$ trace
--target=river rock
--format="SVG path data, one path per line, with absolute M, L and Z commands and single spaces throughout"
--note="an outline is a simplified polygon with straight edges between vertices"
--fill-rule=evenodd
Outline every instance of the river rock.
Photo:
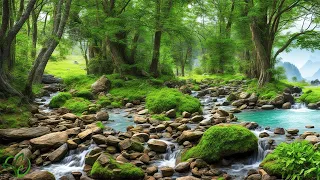
M 52 162 L 57 162 L 61 160 L 62 160 L 62 158 L 66 155 L 68 151 L 68 146 L 66 142 L 65 144 L 64 144 L 54 151 L 48 155 L 49 160 Z
M 72 149 L 70 150 L 75 149 L 79 146 L 78 145 L 74 140 L 70 139 L 68 140 L 67 141 L 68 149 Z
M 215 112 L 221 116 L 219 117 L 225 117 L 229 116 L 229 113 L 227 111 L 220 109 Z
M 32 155 L 32 151 L 31 153 L 30 149 L 26 148 L 24 149 L 23 149 L 18 153 L 16 154 L 14 158 L 14 162 L 16 166 L 17 167 L 21 166 L 26 167 L 28 167 L 28 160 L 30 160 Z M 19 156 L 22 154 L 23 154 L 23 156 Z M 24 158 L 21 158 L 22 157 Z
M 26 175 L 26 176 L 23 177 L 23 180 L 56 180 L 53 174 L 47 171 L 43 171 L 38 170 L 31 172 L 32 173 Z
M 44 135 L 50 133 L 50 128 L 46 127 L 44 127 L 38 126 L 40 127 L 24 128 L 6 129 L 0 129 L 0 139 L 7 141 L 26 140 L 33 138 L 39 137 Z
M 271 100 L 270 104 L 271 104 L 278 107 L 280 106 L 280 107 L 285 103 L 284 96 L 283 95 L 279 95 L 276 97 L 272 100 Z
M 103 136 L 105 135 L 98 134 L 97 135 L 93 135 L 92 138 L 95 143 L 99 145 L 102 144 L 106 144 L 107 142 L 107 137 Z
M 273 110 L 274 109 L 274 105 L 264 105 L 260 108 L 263 110 Z
M 175 118 L 176 116 L 176 110 L 174 109 L 172 109 L 168 111 L 164 114 L 169 118 Z
M 106 140 L 107 144 L 110 145 L 118 145 L 121 140 L 118 138 L 114 136 L 110 135 L 109 135 Z
M 320 142 L 320 140 L 317 136 L 313 135 L 310 135 L 306 137 L 305 140 L 306 140 L 312 143 L 312 144 L 316 144 L 316 143 Z
M 269 137 L 270 136 L 267 132 L 263 132 L 259 134 L 259 137 L 262 138 Z
M 204 119 L 203 116 L 199 115 L 197 115 L 191 118 L 192 123 L 193 122 L 199 122 L 203 120 Z
M 30 142 L 32 146 L 38 149 L 42 149 L 53 148 L 58 147 L 67 142 L 68 138 L 68 134 L 65 132 L 57 132 L 53 133 L 47 134 L 37 138 L 31 139 Z
M 134 123 L 139 124 L 143 124 L 147 122 L 147 119 L 145 117 L 139 116 L 134 116 Z
M 99 111 L 96 115 L 97 116 L 95 116 L 98 121 L 108 121 L 109 119 L 109 114 L 107 112 L 103 111 Z
M 66 113 L 68 114 L 64 114 L 62 117 L 63 119 L 70 120 L 76 120 L 77 118 L 77 116 L 76 115 L 71 113 Z
M 312 125 L 306 125 L 305 127 L 309 129 L 314 128 L 314 126 Z
M 132 136 L 134 138 L 135 137 L 141 138 L 145 141 L 143 142 L 147 142 L 149 139 L 149 135 L 146 133 L 139 133 L 135 134 Z
M 147 167 L 147 169 L 145 171 L 147 174 L 152 176 L 153 175 L 157 172 L 158 172 L 158 167 L 156 166 L 149 166 L 151 167 Z
M 287 133 L 293 135 L 294 135 L 298 134 L 299 130 L 300 129 L 287 129 Z
M 292 104 L 289 102 L 287 102 L 282 105 L 282 109 L 291 109 Z
M 245 92 L 241 92 L 239 96 L 240 99 L 245 99 L 249 97 L 251 95 L 249 93 Z
M 190 163 L 188 162 L 182 162 L 178 164 L 177 164 L 175 168 L 175 171 L 180 173 L 184 172 L 189 171 L 190 167 Z
M 148 109 L 144 109 L 140 111 L 139 110 L 138 115 L 144 115 L 148 113 Z
M 248 180 L 261 180 L 262 176 L 259 174 L 253 174 L 249 176 L 245 179 Z
M 185 141 L 196 141 L 200 139 L 202 137 L 203 133 L 204 132 L 199 131 L 185 130 L 187 131 L 183 131 L 181 135 L 179 136 L 177 140 L 179 144 L 181 144 Z
M 184 177 L 180 177 L 175 180 L 200 180 L 200 179 L 193 176 L 186 176 Z
M 42 79 L 42 83 L 45 84 L 49 84 L 62 83 L 62 79 L 60 78 L 58 78 L 52 75 L 48 74 L 43 74 Z
M 285 130 L 282 128 L 275 128 L 274 133 L 274 134 L 278 134 L 283 135 L 285 134 Z
M 147 142 L 149 143 L 147 143 L 149 148 L 154 151 L 160 153 L 165 153 L 167 149 L 167 145 L 168 146 L 165 142 L 158 140 L 152 139 Z
M 96 115 L 95 114 L 92 114 L 88 115 L 83 115 L 80 117 L 82 121 L 86 124 L 89 124 L 94 122 L 97 121 Z
M 285 102 L 291 102 L 289 103 L 294 104 L 295 100 L 294 102 L 294 97 L 290 94 L 292 93 L 283 93 L 284 101 Z
M 104 75 L 100 77 L 96 82 L 91 85 L 91 89 L 93 93 L 97 94 L 101 92 L 106 92 L 110 90 L 111 86 L 111 81 Z
M 191 117 L 191 113 L 185 111 L 182 113 L 182 117 L 185 118 L 190 118 Z
M 310 109 L 317 109 L 318 107 L 316 103 L 310 103 L 306 106 Z
M 160 170 L 162 174 L 163 177 L 171 177 L 174 173 L 174 169 L 170 167 L 161 167 Z
M 248 100 L 244 99 L 240 99 L 235 101 L 230 105 L 238 107 L 242 105 L 247 103 Z
M 256 93 L 252 93 L 248 99 L 246 99 L 250 102 L 248 103 L 256 103 L 258 101 L 258 97 Z
M 138 152 L 143 152 L 144 148 L 142 144 L 138 142 L 134 141 L 130 139 L 126 139 L 120 142 L 119 143 L 119 147 L 121 151 L 126 150 L 132 150 Z

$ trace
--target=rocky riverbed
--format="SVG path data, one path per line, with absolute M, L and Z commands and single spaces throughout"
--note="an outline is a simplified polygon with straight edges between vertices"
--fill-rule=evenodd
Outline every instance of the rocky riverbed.
M 124 109 L 102 109 L 94 114 L 89 114 L 78 116 L 64 108 L 50 109 L 47 106 L 53 94 L 63 88 L 58 81 L 45 86 L 47 97 L 36 99 L 38 107 L 34 107 L 32 111 L 31 128 L 10 129 L 0 130 L 1 143 L 10 145 L 4 150 L 9 154 L 15 154 L 24 153 L 32 162 L 32 172 L 24 178 L 29 179 L 84 179 L 105 179 L 110 176 L 116 179 L 177 179 L 181 180 L 198 179 L 273 179 L 263 169 L 259 169 L 259 164 L 268 152 L 274 148 L 280 141 L 291 141 L 297 138 L 309 140 L 316 145 L 319 141 L 318 134 L 313 132 L 304 132 L 298 136 L 299 130 L 295 129 L 271 128 L 263 128 L 254 122 L 239 122 L 235 114 L 247 109 L 267 110 L 277 108 L 289 109 L 294 102 L 294 96 L 298 96 L 301 92 L 298 88 L 288 89 L 270 102 L 259 100 L 257 95 L 244 92 L 244 82 L 236 81 L 224 86 L 213 88 L 208 86 L 209 82 L 204 81 L 200 85 L 202 90 L 197 92 L 190 92 L 188 84 L 179 87 L 181 91 L 199 98 L 203 106 L 203 113 L 194 113 L 184 112 L 181 117 L 175 117 L 176 111 L 173 109 L 163 113 L 172 121 L 159 121 L 151 117 L 143 102 L 127 102 Z M 198 143 L 206 130 L 215 125 L 221 124 L 238 124 L 252 131 L 259 139 L 256 151 L 240 155 L 236 153 L 230 156 L 222 156 L 218 162 L 210 164 L 204 159 L 193 158 L 181 163 L 181 154 Z M 10 174 L 0 168 L 1 174 L 0 179 L 10 179 Z M 134 169 L 128 173 L 128 169 Z M 103 125 L 96 122 L 101 121 Z

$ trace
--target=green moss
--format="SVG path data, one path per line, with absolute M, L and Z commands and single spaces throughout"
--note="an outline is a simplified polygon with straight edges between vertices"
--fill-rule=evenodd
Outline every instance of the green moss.
M 90 91 L 91 89 L 91 85 L 100 77 L 98 77 L 91 75 L 79 75 L 77 76 L 69 76 L 65 78 L 64 79 L 64 83 L 66 86 L 68 90 L 73 89 L 74 89 L 80 92 L 81 91 Z
M 78 97 L 67 100 L 63 106 L 68 109 L 72 111 L 74 113 L 81 113 L 87 110 L 88 110 L 88 106 L 92 103 L 91 102 L 87 100 L 82 98 L 76 98 Z
M 201 105 L 199 101 L 199 100 L 189 95 L 186 95 L 182 93 L 175 89 L 163 88 L 163 89 L 156 91 L 153 92 L 149 94 L 148 95 L 146 99 L 146 106 L 151 112 L 156 113 L 162 113 L 163 111 L 167 111 L 171 109 L 176 109 L 178 113 L 183 113 L 181 112 L 186 111 L 192 113 L 197 112 L 201 110 Z
M 97 121 L 99 122 L 96 122 L 97 127 L 98 127 L 102 129 L 106 128 L 105 127 L 105 126 L 101 121 Z
M 74 96 L 79 97 L 90 100 L 94 99 L 94 96 L 92 92 L 88 90 L 81 90 L 83 91 L 76 92 Z
M 35 84 L 32 86 L 32 90 L 33 94 L 38 95 L 39 93 L 40 95 L 43 87 L 43 84 Z
M 273 81 L 275 82 L 265 84 L 263 87 L 259 87 L 258 82 L 255 78 L 254 80 L 250 81 L 250 82 L 248 85 L 247 92 L 251 93 L 255 93 L 261 98 L 259 99 L 263 99 L 267 100 L 275 98 L 278 94 L 281 94 L 284 90 L 285 89 L 292 86 L 292 85 L 285 83 L 287 82 L 281 81 Z
M 165 114 L 156 114 L 152 115 L 152 118 L 156 120 L 164 121 L 168 121 L 171 119 L 167 117 L 166 118 Z
M 235 154 L 244 153 L 256 150 L 258 146 L 257 142 L 258 140 L 256 136 L 249 130 L 239 125 L 228 125 L 222 124 L 224 125 L 218 125 L 210 127 L 204 134 L 200 141 L 198 145 L 192 148 L 183 154 L 182 158 L 184 161 L 190 158 L 200 158 L 210 163 L 217 161 L 223 157 L 230 156 Z
M 103 96 L 99 96 L 99 97 L 96 103 L 102 106 L 102 107 L 106 107 L 110 105 L 111 105 L 112 102 L 109 97 Z
M 108 155 L 108 156 L 110 160 L 109 164 L 105 167 L 103 167 L 97 160 L 94 164 L 91 171 L 91 175 L 95 178 L 101 179 L 118 180 L 126 179 L 127 180 L 141 180 L 144 178 L 144 174 L 143 170 L 129 163 L 125 163 L 121 164 L 117 162 L 112 157 Z M 118 169 L 121 171 L 114 174 L 113 169 Z M 107 168 L 110 167 L 112 168 Z
M 304 89 L 303 88 L 303 93 L 299 99 L 301 102 L 310 103 L 315 103 L 320 102 L 320 87 L 308 87 Z
M 63 106 L 67 100 L 68 100 L 72 98 L 72 95 L 70 93 L 62 92 L 60 93 L 52 98 L 52 99 L 49 104 L 49 107 L 52 108 L 58 108 Z
M 122 103 L 118 101 L 115 101 L 111 103 L 111 106 L 115 108 L 119 108 L 122 107 Z
M 293 177 L 304 180 L 313 180 L 320 175 L 320 169 L 318 168 L 318 164 L 320 160 L 320 151 L 316 150 L 310 142 L 306 141 L 297 141 L 289 144 L 287 143 L 280 143 L 272 153 L 268 154 L 261 164 L 264 170 L 270 175 L 280 177 L 284 179 L 293 179 Z

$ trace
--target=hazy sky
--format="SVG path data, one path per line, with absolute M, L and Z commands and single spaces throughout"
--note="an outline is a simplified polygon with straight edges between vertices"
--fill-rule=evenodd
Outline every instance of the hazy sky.
M 283 62 L 289 62 L 295 65 L 300 69 L 308 60 L 316 61 L 320 61 L 320 50 L 317 50 L 313 52 L 305 50 L 297 49 L 295 49 L 290 52 L 284 52 L 279 55 L 281 57 Z

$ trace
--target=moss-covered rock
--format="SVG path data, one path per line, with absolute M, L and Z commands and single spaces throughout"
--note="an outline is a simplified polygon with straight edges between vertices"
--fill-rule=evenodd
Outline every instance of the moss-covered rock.
M 192 148 L 186 152 L 182 155 L 182 159 L 186 160 L 190 158 L 200 158 L 210 163 L 220 160 L 221 158 L 237 154 L 251 152 L 257 150 L 258 147 L 257 138 L 251 131 L 239 125 L 232 125 L 222 124 L 220 125 L 212 126 L 205 132 L 200 141 L 198 145 Z
M 137 167 L 132 164 L 128 163 L 120 163 L 118 162 L 109 155 L 107 154 L 102 154 L 93 165 L 91 172 L 92 177 L 96 179 L 120 180 L 125 180 L 123 179 L 130 180 L 142 180 L 144 177 L 144 173 L 142 169 Z
M 168 111 L 172 109 L 176 109 L 178 113 L 181 113 L 185 111 L 188 112 L 192 113 L 197 112 L 201 110 L 201 105 L 199 100 L 189 95 L 186 95 L 182 93 L 175 89 L 165 88 L 162 89 L 158 91 L 154 91 L 147 95 L 146 101 L 146 105 L 147 107 L 151 112 L 160 114 L 164 111 Z
M 76 92 L 74 95 L 74 96 L 79 97 L 90 100 L 94 99 L 94 95 L 91 91 L 87 90 L 81 90 L 83 91 Z
M 81 113 L 87 110 L 88 110 L 88 106 L 92 103 L 91 102 L 83 98 L 79 98 L 77 97 L 75 98 L 74 98 L 67 100 L 63 106 L 68 109 L 72 111 L 74 113 Z
M 49 107 L 52 108 L 58 108 L 63 106 L 67 100 L 71 99 L 72 97 L 73 96 L 69 93 L 62 92 L 60 93 L 52 98 L 52 99 L 49 104 Z

